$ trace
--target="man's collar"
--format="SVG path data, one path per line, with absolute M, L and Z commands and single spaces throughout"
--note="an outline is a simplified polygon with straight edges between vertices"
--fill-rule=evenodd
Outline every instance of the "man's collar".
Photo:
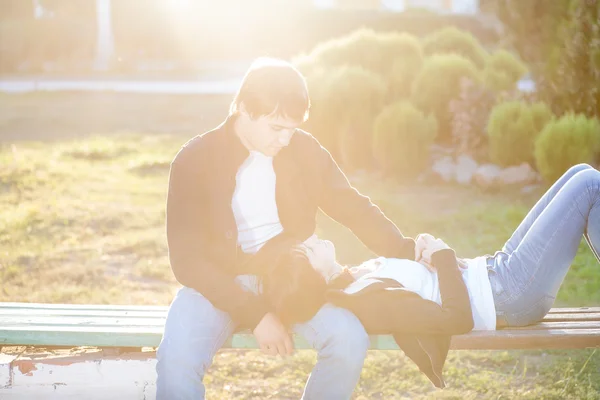
M 223 138 L 228 152 L 233 159 L 238 159 L 243 160 L 247 158 L 249 154 L 249 150 L 243 144 L 238 136 L 235 131 L 235 125 L 236 115 L 229 115 L 226 119 L 221 125 L 223 132 Z

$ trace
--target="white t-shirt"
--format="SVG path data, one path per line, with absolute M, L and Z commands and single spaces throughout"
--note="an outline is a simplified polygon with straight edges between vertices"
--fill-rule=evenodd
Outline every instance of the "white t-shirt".
M 269 240 L 283 231 L 279 218 L 276 201 L 276 177 L 273 167 L 273 158 L 256 151 L 251 151 L 249 156 L 240 167 L 236 175 L 236 185 L 232 201 L 232 207 L 238 231 L 238 243 L 244 253 L 255 253 Z
M 404 259 L 388 258 L 380 257 L 366 262 L 356 267 L 350 268 L 350 272 L 356 280 L 343 291 L 350 294 L 355 293 L 367 286 L 378 281 L 374 278 L 390 278 L 396 280 L 407 289 L 416 293 L 425 299 L 433 301 L 440 305 L 442 304 L 437 272 L 431 271 L 423 265 L 415 261 Z M 486 264 L 485 257 L 478 257 L 474 259 L 467 259 L 468 269 L 461 269 L 462 276 L 468 291 L 471 305 L 474 323 L 474 330 L 496 330 L 496 315 L 494 302 Z

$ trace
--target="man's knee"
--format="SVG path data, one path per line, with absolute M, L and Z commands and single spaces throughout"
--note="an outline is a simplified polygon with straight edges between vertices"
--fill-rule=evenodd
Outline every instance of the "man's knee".
M 176 338 L 172 338 L 165 337 L 161 342 L 156 353 L 157 364 L 156 368 L 159 375 L 164 374 L 168 376 L 174 375 L 197 376 L 201 379 L 212 362 L 213 353 L 209 343 L 205 343 L 204 349 L 197 345 L 193 346 L 191 342 L 179 342 Z
M 203 389 L 202 380 L 213 359 L 215 353 L 232 331 L 232 322 L 227 314 L 215 309 L 210 302 L 198 293 L 185 287 L 180 291 L 171 305 L 168 313 L 162 340 L 157 351 L 157 362 L 156 366 L 157 376 L 157 393 L 177 393 L 181 396 L 161 398 L 203 398 Z
M 342 321 L 329 331 L 322 347 L 319 351 L 319 356 L 334 359 L 343 367 L 352 368 L 361 368 L 367 353 L 370 344 L 369 337 L 359 320 L 354 315 L 350 314 Z

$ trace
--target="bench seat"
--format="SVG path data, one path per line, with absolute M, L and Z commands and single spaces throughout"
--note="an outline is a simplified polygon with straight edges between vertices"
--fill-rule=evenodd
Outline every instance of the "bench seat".
M 159 345 L 168 308 L 163 306 L 137 306 L 7 303 L 0 303 L 0 346 L 10 346 L 21 345 L 55 347 L 69 347 L 84 346 L 130 348 L 155 347 Z M 549 349 L 595 348 L 600 347 L 600 307 L 583 307 L 581 308 L 553 308 L 542 322 L 527 327 L 503 329 L 495 331 L 475 332 L 453 337 L 451 347 L 456 350 L 463 349 Z M 233 335 L 225 344 L 224 348 L 257 348 L 257 344 L 252 334 L 248 332 L 240 332 Z M 399 349 L 390 335 L 371 335 L 371 348 L 382 350 Z M 311 347 L 301 337 L 297 336 L 294 338 L 296 349 L 306 349 Z

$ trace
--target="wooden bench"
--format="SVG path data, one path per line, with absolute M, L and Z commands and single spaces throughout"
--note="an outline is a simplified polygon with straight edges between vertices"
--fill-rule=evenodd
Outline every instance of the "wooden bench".
M 65 305 L 13 303 L 0 303 L 0 398 L 20 399 L 39 398 L 57 399 L 68 398 L 142 400 L 154 399 L 156 395 L 156 359 L 154 350 L 160 343 L 168 307 L 138 306 Z M 506 329 L 490 332 L 474 332 L 452 338 L 452 349 L 520 349 L 581 348 L 600 347 L 600 307 L 552 309 L 542 323 L 518 329 Z M 225 348 L 249 349 L 258 347 L 253 335 L 247 331 L 233 334 L 226 344 Z M 371 336 L 371 349 L 392 350 L 398 349 L 391 336 Z M 308 345 L 301 337 L 294 337 L 296 349 L 308 349 Z
M 168 307 L 156 306 L 130 306 L 0 303 L 0 346 L 11 346 L 18 345 L 72 347 L 77 346 L 91 346 L 103 348 L 130 348 L 157 347 L 160 342 Z M 564 349 L 600 347 L 600 307 L 585 307 L 581 308 L 553 308 L 542 322 L 528 327 L 503 329 L 495 331 L 475 332 L 453 337 L 451 348 L 456 350 L 461 349 L 544 349 L 559 348 Z M 248 349 L 257 348 L 257 344 L 252 334 L 248 332 L 241 332 L 233 335 L 226 343 L 225 348 L 241 348 Z M 371 335 L 371 349 L 388 350 L 398 349 L 392 337 L 387 335 Z M 300 337 L 294 337 L 296 349 L 306 349 L 311 347 Z

